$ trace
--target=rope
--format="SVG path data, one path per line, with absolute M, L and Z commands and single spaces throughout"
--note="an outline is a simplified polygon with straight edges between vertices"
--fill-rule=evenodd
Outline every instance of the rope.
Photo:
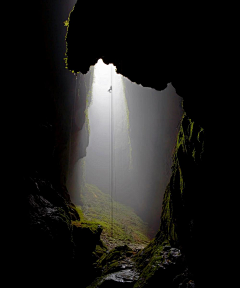
M 111 104 L 110 108 L 111 112 L 111 132 L 111 155 L 110 153 L 111 161 L 111 237 L 113 237 L 113 197 L 114 179 L 114 147 L 113 143 L 114 131 L 113 114 L 113 98 L 112 89 L 111 91 Z M 111 67 L 111 88 L 112 86 L 112 65 Z
M 111 93 L 110 91 L 109 106 L 109 187 L 110 203 L 110 225 L 111 223 L 111 183 L 112 175 L 111 158 Z M 111 227 L 111 235 L 112 233 L 112 225 Z

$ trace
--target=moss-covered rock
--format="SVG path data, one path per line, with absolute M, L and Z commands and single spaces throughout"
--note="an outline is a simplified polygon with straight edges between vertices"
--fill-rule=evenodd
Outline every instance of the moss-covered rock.
M 96 269 L 96 263 L 102 256 L 106 254 L 107 248 L 104 244 L 100 239 L 100 236 L 102 232 L 102 227 L 99 223 L 92 221 L 86 221 L 79 206 L 75 208 L 79 215 L 80 220 L 75 220 L 71 222 L 72 227 L 73 231 L 73 241 L 75 245 L 75 253 L 73 269 L 72 273 L 74 275 L 79 273 L 80 270 L 81 274 L 81 283 L 84 287 L 88 285 L 92 280 L 98 276 L 100 270 Z
M 156 287 L 156 282 L 166 287 L 178 287 L 178 283 L 182 287 L 194 287 L 194 277 L 192 273 L 188 268 L 191 263 L 191 252 L 194 246 L 195 228 L 195 216 L 198 210 L 196 209 L 197 205 L 198 194 L 201 190 L 201 178 L 204 168 L 204 129 L 199 125 L 193 121 L 184 113 L 180 127 L 175 149 L 173 156 L 172 175 L 169 183 L 166 188 L 163 200 L 160 229 L 155 238 L 150 242 L 148 246 L 136 255 L 134 259 L 140 272 L 140 277 L 134 287 Z
M 163 202 L 161 220 L 160 230 L 156 237 L 160 243 L 165 240 L 169 241 L 173 246 L 186 248 L 194 235 L 194 225 L 197 202 L 202 183 L 201 182 L 201 175 L 203 174 L 204 166 L 204 130 L 201 126 L 194 122 L 184 113 L 179 132 L 173 157 L 172 174 L 170 181 L 166 189 Z
M 95 262 L 97 262 L 106 252 L 107 254 L 108 249 L 106 245 L 100 240 L 97 245 L 96 244 L 95 251 L 94 250 L 93 254 L 95 257 Z
M 136 271 L 136 266 L 132 260 L 132 257 L 135 253 L 131 248 L 126 245 L 122 245 L 124 246 L 119 246 L 104 254 L 97 262 L 96 268 L 98 271 L 97 277 L 87 288 L 108 287 L 116 287 L 120 286 L 131 287 L 135 284 L 139 276 L 137 269 Z
M 182 261 L 182 256 L 180 250 L 176 248 L 166 247 L 160 246 L 156 246 L 153 254 L 149 260 L 147 264 L 143 270 L 137 282 L 134 286 L 135 288 L 142 287 L 156 287 L 156 282 L 164 286 L 162 287 L 170 287 L 170 286 L 175 275 L 182 271 L 181 263 Z
M 147 287 L 156 287 L 156 285 L 161 285 L 165 288 L 169 288 L 178 287 L 187 281 L 194 284 L 193 276 L 189 271 L 185 257 L 180 249 L 171 247 L 169 243 L 165 240 L 160 246 L 158 239 L 154 239 L 148 246 L 133 257 L 140 275 L 137 281 L 134 286 L 134 288 Z
M 97 263 L 97 269 L 101 270 L 101 274 L 104 275 L 120 270 L 124 264 L 125 263 L 126 265 L 125 261 L 121 261 L 129 257 L 133 256 L 134 252 L 131 248 L 126 245 L 122 246 L 119 246 L 113 249 L 109 252 L 104 254 L 99 260 Z

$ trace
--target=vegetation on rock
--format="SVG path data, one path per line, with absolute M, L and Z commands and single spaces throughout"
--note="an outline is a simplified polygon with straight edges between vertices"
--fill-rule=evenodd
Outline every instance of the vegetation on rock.
M 189 254 L 191 250 L 191 239 L 194 243 L 195 200 L 196 194 L 194 194 L 195 189 L 193 185 L 199 184 L 200 169 L 203 169 L 202 161 L 204 160 L 204 129 L 195 123 L 184 113 L 181 124 L 173 157 L 172 174 L 170 181 L 165 191 L 162 209 L 160 229 L 155 238 L 146 246 L 144 250 L 138 253 L 134 258 L 141 274 L 137 282 L 134 287 L 156 287 L 156 282 L 167 287 L 179 287 L 178 285 L 182 285 L 181 287 L 194 287 L 194 277 L 191 270 L 189 272 Z
M 99 189 L 95 186 L 86 183 L 82 190 L 81 196 L 82 208 L 79 205 L 77 208 L 80 214 L 80 217 L 84 223 L 97 223 L 102 226 L 103 230 L 101 236 L 104 241 L 108 243 L 115 243 L 115 246 L 120 245 L 133 243 L 138 244 L 142 244 L 146 245 L 149 241 L 147 234 L 147 224 L 142 221 L 134 212 L 132 208 L 117 202 L 113 200 L 113 223 L 111 223 L 111 199 L 109 195 L 104 193 Z

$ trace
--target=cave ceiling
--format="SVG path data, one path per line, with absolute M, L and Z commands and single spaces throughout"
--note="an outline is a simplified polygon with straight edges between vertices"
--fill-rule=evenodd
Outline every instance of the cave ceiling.
M 75 6 L 69 17 L 69 25 L 66 37 L 67 43 L 67 60 L 68 69 L 75 72 L 87 73 L 91 65 L 95 65 L 99 58 L 102 58 L 105 64 L 113 63 L 117 68 L 117 72 L 128 78 L 130 80 L 145 87 L 150 87 L 157 90 L 162 90 L 166 88 L 167 84 L 171 82 L 179 96 L 183 97 L 184 101 L 184 109 L 193 117 L 203 125 L 207 122 L 211 112 L 211 95 L 209 95 L 209 82 L 211 78 L 211 67 L 213 63 L 210 58 L 210 51 L 205 44 L 204 38 L 198 29 L 198 22 L 192 23 L 192 30 L 189 29 L 190 22 L 187 26 L 179 15 L 173 19 L 173 15 L 169 12 L 163 13 L 159 10 L 144 11 L 130 10 L 121 8 L 120 11 L 113 11 L 111 7 L 102 7 L 101 5 L 91 13 L 86 16 L 83 11 L 86 7 L 79 0 Z

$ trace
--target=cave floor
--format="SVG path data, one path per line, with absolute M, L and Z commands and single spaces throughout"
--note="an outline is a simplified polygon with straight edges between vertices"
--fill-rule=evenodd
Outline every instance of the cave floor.
M 148 245 L 150 241 L 145 243 L 139 243 L 127 241 L 122 241 L 118 239 L 109 237 L 106 235 L 102 234 L 100 238 L 101 238 L 102 242 L 107 246 L 108 250 L 111 250 L 115 248 L 115 247 L 127 245 L 129 247 L 134 251 L 137 252 L 143 249 Z

